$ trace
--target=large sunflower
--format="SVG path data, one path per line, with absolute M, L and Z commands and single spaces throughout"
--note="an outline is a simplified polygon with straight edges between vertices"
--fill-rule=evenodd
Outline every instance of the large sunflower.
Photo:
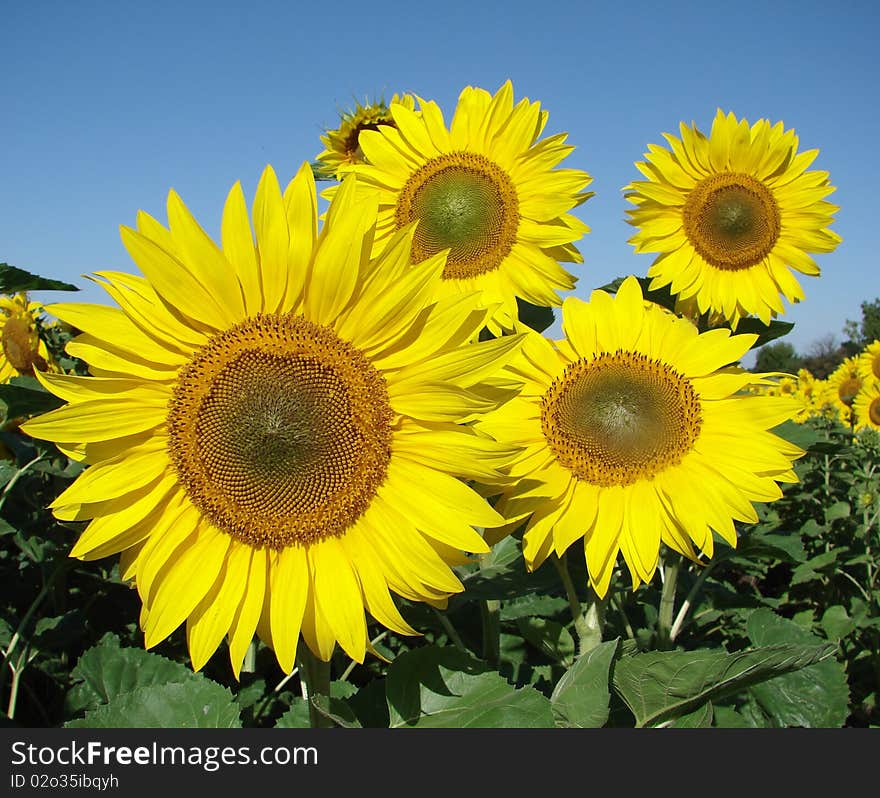
M 542 306 L 560 305 L 558 290 L 572 289 L 576 280 L 559 262 L 583 262 L 573 243 L 590 229 L 569 212 L 593 194 L 584 190 L 592 178 L 583 170 L 555 168 L 574 148 L 565 144 L 567 133 L 538 140 L 549 116 L 538 103 L 524 99 L 514 104 L 512 84 L 508 80 L 493 97 L 483 89 L 468 87 L 462 91 L 449 129 L 437 104 L 419 99 L 420 113 L 396 102 L 389 108 L 397 126 L 362 132 L 359 140 L 367 163 L 351 167 L 366 183 L 377 188 L 380 194 L 375 246 L 380 249 L 398 230 L 418 221 L 413 248 L 413 262 L 420 262 L 448 249 L 449 256 L 435 295 L 441 297 L 481 291 L 485 306 L 498 305 L 492 329 L 511 329 L 517 314 L 517 297 Z
M 553 550 L 560 556 L 574 541 L 583 538 L 591 584 L 599 595 L 605 595 L 620 550 L 632 575 L 633 587 L 653 578 L 661 543 L 693 559 L 698 548 L 707 558 L 713 554 L 713 530 L 732 545 L 737 544 L 733 520 L 757 522 L 753 501 L 773 501 L 782 495 L 777 482 L 797 481 L 790 464 L 804 452 L 768 430 L 792 416 L 798 406 L 790 399 L 737 393 L 765 376 L 729 366 L 747 351 L 757 337 L 718 329 L 701 334 L 692 323 L 644 302 L 638 280 L 627 277 L 615 297 L 597 289 L 588 302 L 568 297 L 562 308 L 564 339 L 553 343 L 538 334 L 529 335 L 521 354 L 505 371 L 524 385 L 519 396 L 480 422 L 480 428 L 497 438 L 524 447 L 510 471 L 517 480 L 496 506 L 509 519 L 528 519 L 523 544 L 527 566 L 534 570 Z
M 338 128 L 328 130 L 320 137 L 325 149 L 315 157 L 321 171 L 336 178 L 344 167 L 363 162 L 363 152 L 360 145 L 360 134 L 365 130 L 378 130 L 380 126 L 396 126 L 388 105 L 383 99 L 363 104 L 358 102 L 353 110 L 342 113 Z M 415 104 L 415 98 L 409 94 L 394 94 L 391 103 L 399 103 L 413 111 Z
M 120 306 L 55 304 L 50 311 L 84 332 L 67 349 L 90 364 L 91 377 L 41 375 L 45 386 L 70 404 L 26 423 L 28 434 L 53 441 L 90 466 L 52 505 L 57 518 L 90 521 L 71 554 L 88 561 L 121 552 L 121 574 L 134 580 L 143 603 L 142 622 L 147 648 L 156 645 L 185 621 L 193 668 L 200 669 L 227 634 L 235 673 L 255 632 L 274 649 L 281 667 L 291 670 L 300 633 L 314 654 L 328 660 L 336 642 L 355 660 L 363 661 L 368 644 L 365 610 L 391 630 L 412 634 L 388 592 L 441 606 L 461 585 L 449 566 L 464 561 L 462 553 L 488 551 L 475 527 L 501 524 L 501 516 L 458 477 L 492 481 L 512 452 L 461 424 L 508 397 L 490 378 L 520 344 L 515 337 L 464 345 L 486 321 L 469 297 L 427 305 L 445 262 L 438 256 L 413 269 L 410 262 L 411 228 L 400 231 L 377 260 L 368 259 L 377 203 L 355 201 L 354 178 L 345 181 L 317 232 L 317 197 L 310 167 L 305 163 L 283 195 L 271 167 L 261 177 L 253 207 L 253 234 L 240 184 L 228 196 L 222 219 L 222 249 L 214 244 L 173 191 L 168 198 L 169 229 L 140 212 L 136 229 L 122 228 L 122 241 L 147 279 L 109 271 L 95 277 Z
M 875 380 L 864 385 L 858 392 L 853 401 L 853 411 L 856 429 L 872 429 L 880 431 L 880 382 Z
M 637 206 L 628 211 L 629 222 L 640 230 L 630 240 L 637 252 L 660 253 L 648 271 L 652 289 L 668 285 L 681 302 L 695 301 L 700 313 L 719 313 L 735 327 L 741 317 L 755 314 L 765 323 L 784 311 L 781 296 L 794 303 L 805 297 L 791 270 L 814 276 L 821 272 L 809 253 L 829 253 L 840 243 L 840 237 L 828 228 L 838 207 L 824 199 L 835 190 L 824 171 L 807 171 L 819 150 L 797 153 L 798 139 L 794 132 L 763 119 L 751 125 L 719 110 L 708 138 L 694 126 L 680 125 L 681 139 L 664 133 L 672 151 L 651 144 L 645 160 L 635 164 L 647 179 L 630 183 L 626 197 Z
M 36 371 L 42 371 L 51 367 L 51 356 L 44 342 L 39 335 L 40 317 L 43 311 L 42 303 L 30 301 L 26 293 L 21 292 L 16 294 L 0 296 L 0 383 L 6 383 L 13 377 L 21 375 L 32 375 Z

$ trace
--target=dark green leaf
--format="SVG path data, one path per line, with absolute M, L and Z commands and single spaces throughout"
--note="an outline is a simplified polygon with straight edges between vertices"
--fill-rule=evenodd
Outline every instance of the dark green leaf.
M 516 620 L 517 627 L 524 638 L 548 657 L 567 666 L 572 662 L 575 651 L 575 643 L 572 636 L 565 627 L 554 621 L 536 617 L 531 618 L 520 618 Z
M 831 640 L 838 641 L 851 633 L 855 628 L 855 622 L 849 616 L 845 608 L 840 605 L 833 605 L 826 610 L 821 619 L 821 625 L 827 636 Z
M 70 728 L 237 728 L 241 726 L 239 708 L 230 691 L 200 675 L 194 675 L 192 679 L 182 683 L 170 683 L 141 687 L 115 697 L 108 703 L 87 712 L 83 718 L 71 721 L 65 725 Z
M 274 728 L 310 728 L 311 726 L 308 702 L 300 698 L 295 698 L 292 702 L 289 710 L 279 717 Z
M 424 647 L 400 654 L 389 667 L 386 679 L 386 692 L 391 727 L 452 728 L 544 728 L 554 726 L 550 701 L 532 687 L 515 688 L 496 672 L 488 669 L 485 664 L 456 649 L 432 647 Z
M 601 643 L 576 660 L 558 682 L 551 697 L 553 712 L 557 726 L 568 728 L 600 728 L 608 721 L 610 693 L 609 685 L 611 665 L 618 651 L 620 638 Z
M 614 687 L 634 714 L 638 726 L 652 725 L 693 712 L 706 702 L 734 694 L 750 686 L 778 675 L 800 669 L 834 655 L 834 646 L 777 645 L 734 653 L 712 650 L 649 652 L 619 660 L 614 669 L 613 680 Z
M 674 728 L 707 728 L 713 726 L 714 714 L 713 702 L 709 701 L 690 714 L 678 717 L 671 725 Z
M 193 679 L 195 675 L 190 669 L 181 664 L 141 649 L 119 647 L 118 641 L 113 635 L 106 635 L 98 645 L 84 652 L 71 673 L 72 680 L 79 682 L 68 693 L 65 704 L 68 715 L 77 714 L 86 709 L 91 709 L 111 701 L 117 697 L 142 687 L 172 683 L 182 683 Z
M 555 320 L 554 311 L 549 307 L 535 305 L 517 297 L 518 317 L 522 322 L 537 332 L 542 332 L 553 324 Z
M 730 559 L 749 560 L 754 558 L 771 559 L 791 563 L 797 563 L 804 562 L 807 557 L 802 541 L 798 535 L 765 534 L 758 532 L 753 532 L 742 536 L 738 539 L 736 552 Z
M 64 401 L 44 389 L 35 378 L 23 375 L 12 379 L 9 383 L 0 385 L 0 401 L 5 407 L 5 418 L 9 419 L 30 416 L 47 412 L 63 405 Z
M 848 714 L 849 690 L 843 665 L 830 657 L 823 657 L 822 661 L 796 672 L 789 673 L 751 687 L 750 691 L 765 713 L 771 717 L 779 727 L 833 728 L 842 726 Z M 749 638 L 756 646 L 773 646 L 777 645 L 806 646 L 821 644 L 821 639 L 788 620 L 780 617 L 768 610 L 758 609 L 750 616 L 747 627 Z M 827 650 L 833 654 L 837 647 L 831 646 Z
M 740 321 L 736 329 L 737 334 L 751 333 L 759 335 L 757 339 L 750 349 L 755 349 L 784 336 L 788 334 L 794 327 L 794 323 L 774 320 L 768 325 L 755 318 L 745 318 Z
M 567 601 L 560 597 L 541 595 L 528 595 L 505 602 L 501 609 L 501 620 L 515 620 L 519 618 L 536 617 L 552 617 L 567 609 L 568 605 Z
M 0 263 L 0 293 L 12 294 L 17 292 L 39 290 L 54 290 L 75 291 L 79 290 L 76 286 L 58 280 L 40 277 L 6 263 Z

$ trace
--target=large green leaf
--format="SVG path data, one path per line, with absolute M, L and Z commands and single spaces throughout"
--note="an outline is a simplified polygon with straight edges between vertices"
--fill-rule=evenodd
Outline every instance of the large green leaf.
M 692 713 L 705 703 L 731 695 L 770 678 L 806 667 L 834 655 L 835 646 L 826 645 L 806 645 L 782 644 L 733 653 L 715 650 L 649 652 L 621 659 L 614 668 L 612 684 L 634 715 L 638 726 L 647 726 Z
M 545 306 L 539 306 L 528 302 L 518 297 L 517 296 L 518 316 L 519 320 L 531 328 L 538 332 L 542 332 L 553 324 L 555 320 L 555 316 L 552 308 Z
M 849 693 L 844 665 L 834 659 L 828 658 L 805 669 L 783 675 L 752 687 L 750 692 L 765 713 L 779 726 L 788 727 L 831 728 L 842 727 L 848 715 Z M 821 639 L 792 621 L 780 617 L 765 609 L 760 609 L 752 613 L 747 624 L 748 637 L 756 646 L 784 645 L 817 645 L 823 643 Z
M 94 709 L 138 688 L 173 683 L 184 683 L 194 678 L 194 673 L 186 666 L 142 649 L 132 648 L 120 648 L 118 640 L 114 635 L 105 635 L 99 644 L 84 652 L 71 673 L 72 681 L 77 682 L 68 693 L 65 702 L 65 707 L 68 717 L 88 709 Z
M 23 375 L 11 379 L 9 383 L 0 385 L 0 412 L 4 420 L 35 415 L 57 408 L 64 404 L 63 400 L 45 390 L 35 378 Z
M 450 728 L 543 728 L 554 726 L 550 701 L 532 687 L 515 688 L 496 672 L 488 669 L 487 665 L 456 649 L 428 646 L 400 654 L 390 666 L 385 682 L 391 727 Z
M 611 665 L 618 650 L 620 638 L 614 640 L 601 643 L 579 658 L 574 663 L 559 680 L 551 697 L 552 709 L 557 726 L 569 728 L 600 728 L 608 721 L 610 693 L 609 685 Z
M 142 687 L 115 697 L 109 702 L 93 710 L 87 711 L 84 717 L 67 723 L 65 727 L 74 728 L 237 728 L 241 726 L 239 707 L 230 691 L 200 675 L 194 675 L 191 679 L 182 683 L 172 683 Z
M 562 663 L 566 667 L 572 663 L 576 647 L 573 637 L 563 625 L 555 621 L 537 617 L 519 618 L 516 621 L 517 628 L 524 639 L 552 660 Z
M 10 294 L 23 291 L 40 290 L 56 290 L 75 291 L 80 290 L 74 285 L 54 279 L 45 278 L 34 275 L 24 270 L 5 263 L 0 263 L 0 293 Z

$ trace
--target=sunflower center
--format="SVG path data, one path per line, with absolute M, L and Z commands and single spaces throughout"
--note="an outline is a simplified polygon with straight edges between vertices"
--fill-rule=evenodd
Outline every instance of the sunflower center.
M 878 355 L 873 358 L 871 362 L 872 370 L 874 377 L 878 380 L 880 380 L 880 355 Z
M 689 193 L 683 209 L 683 221 L 685 232 L 694 248 L 706 262 L 720 269 L 735 271 L 753 267 L 772 251 L 780 234 L 780 212 L 773 194 L 763 183 L 750 175 L 735 173 L 719 173 L 704 179 Z
M 418 220 L 413 244 L 412 255 L 414 262 L 420 262 L 446 249 L 450 250 L 443 274 L 444 279 L 467 279 L 496 270 L 510 251 L 516 239 L 519 220 L 519 205 L 516 192 L 509 176 L 496 164 L 478 153 L 452 152 L 431 159 L 411 175 L 401 191 L 396 208 L 396 223 L 398 228 Z
M 838 387 L 838 396 L 841 402 L 849 406 L 853 404 L 855 398 L 862 386 L 861 379 L 857 376 L 850 376 L 841 381 Z
M 34 350 L 31 338 L 31 327 L 25 319 L 13 317 L 6 320 L 0 338 L 4 355 L 12 367 L 20 373 L 28 373 L 33 372 L 34 364 L 38 357 Z
M 332 330 L 296 316 L 258 315 L 211 339 L 180 372 L 168 412 L 169 447 L 172 463 L 189 498 L 215 526 L 245 543 L 278 549 L 340 535 L 363 514 L 385 477 L 390 456 L 392 414 L 383 377 L 356 348 L 338 338 Z
M 591 361 L 581 360 L 569 365 L 548 389 L 542 400 L 542 428 L 549 446 L 558 461 L 580 479 L 602 487 L 625 486 L 642 479 L 648 479 L 679 462 L 691 450 L 700 432 L 702 420 L 700 403 L 690 383 L 666 364 L 637 353 L 620 351 L 603 354 Z
M 880 397 L 873 399 L 868 410 L 869 419 L 874 426 L 880 428 Z

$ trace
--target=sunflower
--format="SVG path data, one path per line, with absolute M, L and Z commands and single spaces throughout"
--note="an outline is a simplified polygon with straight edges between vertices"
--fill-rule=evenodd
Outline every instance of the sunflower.
M 354 109 L 342 113 L 339 127 L 325 132 L 320 139 L 326 148 L 315 157 L 322 173 L 338 177 L 342 168 L 363 162 L 363 153 L 359 141 L 361 132 L 365 130 L 378 130 L 380 126 L 396 126 L 385 100 L 363 103 L 357 102 Z M 399 103 L 413 111 L 415 104 L 415 98 L 409 94 L 394 94 L 391 103 Z
M 860 375 L 864 382 L 876 381 L 880 381 L 880 340 L 876 340 L 868 345 L 858 357 L 858 367 Z
M 44 310 L 41 303 L 30 301 L 26 293 L 22 292 L 9 296 L 0 296 L 0 383 L 6 383 L 13 377 L 21 375 L 33 375 L 35 371 L 43 371 L 51 367 L 51 357 L 46 345 L 39 335 L 40 317 Z
M 416 263 L 448 250 L 449 255 L 435 294 L 438 298 L 482 291 L 484 306 L 497 305 L 492 330 L 511 329 L 517 314 L 517 297 L 542 306 L 560 305 L 558 290 L 571 290 L 576 280 L 559 262 L 583 262 L 574 244 L 590 228 L 568 212 L 593 194 L 583 190 L 592 180 L 585 171 L 555 168 L 574 148 L 565 144 L 567 133 L 539 139 L 549 115 L 538 103 L 523 99 L 514 105 L 513 89 L 509 80 L 493 96 L 481 88 L 466 87 L 461 94 L 449 129 L 437 104 L 419 99 L 420 113 L 396 102 L 389 108 L 397 126 L 364 132 L 359 139 L 367 162 L 351 167 L 367 184 L 379 190 L 379 215 L 374 246 L 379 249 L 401 229 L 417 221 L 412 257 Z
M 815 379 L 808 369 L 800 368 L 797 374 L 797 385 L 794 395 L 800 406 L 798 411 L 792 420 L 798 423 L 803 423 L 809 418 L 817 414 L 816 401 L 822 389 L 821 382 Z
M 854 420 L 852 412 L 854 399 L 864 385 L 864 380 L 861 374 L 858 356 L 851 356 L 843 361 L 829 376 L 827 381 L 826 402 L 829 402 L 834 412 L 843 424 L 851 425 Z
M 869 383 L 864 384 L 855 397 L 853 404 L 853 411 L 856 429 L 872 429 L 880 431 L 880 381 L 875 380 Z
M 753 125 L 718 110 L 708 138 L 694 126 L 680 125 L 681 139 L 664 133 L 672 151 L 652 144 L 637 168 L 646 178 L 627 185 L 627 199 L 637 207 L 627 212 L 638 233 L 630 239 L 637 252 L 659 252 L 648 272 L 652 289 L 667 286 L 684 303 L 695 300 L 700 313 L 719 313 L 735 327 L 741 317 L 755 314 L 766 324 L 784 311 L 781 296 L 794 303 L 805 297 L 791 270 L 815 276 L 821 272 L 809 253 L 832 252 L 842 239 L 828 228 L 838 207 L 824 199 L 835 190 L 824 171 L 807 171 L 819 150 L 797 153 L 798 139 L 794 132 L 763 118 Z
M 688 557 L 713 556 L 713 530 L 731 545 L 737 544 L 734 520 L 757 522 L 753 501 L 772 501 L 782 496 L 778 482 L 796 482 L 791 463 L 804 451 L 768 431 L 794 414 L 797 403 L 785 398 L 748 395 L 739 391 L 767 378 L 732 366 L 756 340 L 756 335 L 732 335 L 727 328 L 700 333 L 692 323 L 644 302 L 638 280 L 629 276 L 613 298 L 602 290 L 593 291 L 589 302 L 567 297 L 562 308 L 564 339 L 554 343 L 535 333 L 528 337 L 519 356 L 505 371 L 523 384 L 520 395 L 479 422 L 480 430 L 524 448 L 510 469 L 516 480 L 495 507 L 515 523 L 528 519 L 522 544 L 528 569 L 537 568 L 552 551 L 560 556 L 581 537 L 592 586 L 601 597 L 606 594 L 619 551 L 631 571 L 633 588 L 653 577 L 662 543 Z
M 70 554 L 88 561 L 121 552 L 120 572 L 139 589 L 146 648 L 155 646 L 185 621 L 192 666 L 198 671 L 226 637 L 236 675 L 255 631 L 275 652 L 282 669 L 292 669 L 300 635 L 315 655 L 328 661 L 336 643 L 355 660 L 363 661 L 368 646 L 366 614 L 400 634 L 414 633 L 392 602 L 391 593 L 439 606 L 462 587 L 449 566 L 467 561 L 463 553 L 489 550 L 475 527 L 499 525 L 503 518 L 459 477 L 487 482 L 499 477 L 512 452 L 461 423 L 509 398 L 492 376 L 521 343 L 516 336 L 468 345 L 487 315 L 468 297 L 427 304 L 445 261 L 437 256 L 413 269 L 409 258 L 413 229 L 403 229 L 377 259 L 368 259 L 377 203 L 356 201 L 354 178 L 344 181 L 318 235 L 315 184 L 309 164 L 304 164 L 283 195 L 271 167 L 260 177 L 253 208 L 253 232 L 240 184 L 228 194 L 222 220 L 222 248 L 213 243 L 173 190 L 168 197 L 169 228 L 140 212 L 136 229 L 122 227 L 122 241 L 146 278 L 104 271 L 95 276 L 119 307 L 59 303 L 50 312 L 83 331 L 67 348 L 90 365 L 91 377 L 40 375 L 45 387 L 70 403 L 24 424 L 26 433 L 52 441 L 89 466 L 52 504 L 56 518 L 90 521 Z

